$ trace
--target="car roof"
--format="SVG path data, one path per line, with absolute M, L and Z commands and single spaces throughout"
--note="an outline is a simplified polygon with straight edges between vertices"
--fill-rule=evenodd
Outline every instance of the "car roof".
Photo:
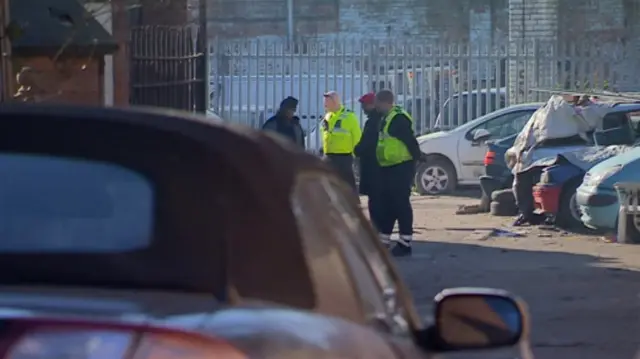
M 453 129 L 452 132 L 465 131 L 473 127 L 478 125 L 491 118 L 512 112 L 516 111 L 525 110 L 536 110 L 544 105 L 544 103 L 525 103 L 523 104 L 519 104 L 513 105 L 491 112 L 467 122 Z
M 35 153 L 58 157 L 77 157 L 120 165 L 142 174 L 151 181 L 156 192 L 153 237 L 147 248 L 121 253 L 0 253 L 0 285 L 38 284 L 101 288 L 162 290 L 210 294 L 223 302 L 231 295 L 256 298 L 301 308 L 313 308 L 316 303 L 313 285 L 290 203 L 290 194 L 298 173 L 307 172 L 334 177 L 333 172 L 321 161 L 276 136 L 205 118 L 172 111 L 142 110 L 44 105 L 4 104 L 0 106 L 0 152 Z
M 625 103 L 615 103 L 613 109 L 614 107 L 614 111 L 618 112 L 625 112 L 640 111 L 640 103 L 629 103 L 623 102 Z

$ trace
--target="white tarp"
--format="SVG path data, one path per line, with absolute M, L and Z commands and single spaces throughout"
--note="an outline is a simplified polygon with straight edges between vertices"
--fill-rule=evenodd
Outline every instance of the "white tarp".
M 533 151 L 524 151 L 532 148 L 540 142 L 550 139 L 566 138 L 579 135 L 588 140 L 585 133 L 597 129 L 601 129 L 604 116 L 611 111 L 612 105 L 608 103 L 597 103 L 589 102 L 580 106 L 569 103 L 561 96 L 553 95 L 545 105 L 537 110 L 531 117 L 523 129 L 518 135 L 510 152 L 516 154 L 517 162 L 513 169 L 514 174 L 529 166 L 528 153 Z

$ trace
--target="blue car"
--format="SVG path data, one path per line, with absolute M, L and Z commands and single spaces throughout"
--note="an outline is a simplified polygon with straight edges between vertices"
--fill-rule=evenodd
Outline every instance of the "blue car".
M 581 220 L 588 227 L 601 230 L 608 232 L 616 232 L 619 206 L 617 195 L 613 184 L 620 182 L 632 182 L 638 180 L 638 173 L 640 173 L 640 147 L 636 147 L 624 153 L 611 158 L 600 163 L 589 170 L 585 175 L 582 185 L 578 188 L 576 197 L 577 203 L 581 212 Z

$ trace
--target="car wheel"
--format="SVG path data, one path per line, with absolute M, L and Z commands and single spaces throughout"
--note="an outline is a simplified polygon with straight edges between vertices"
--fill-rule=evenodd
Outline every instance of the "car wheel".
M 576 199 L 576 192 L 582 181 L 582 178 L 578 178 L 572 180 L 566 184 L 563 188 L 559 201 L 558 213 L 556 215 L 556 223 L 557 225 L 566 229 L 582 229 L 586 228 L 580 219 L 582 214 L 580 211 Z
M 494 216 L 515 216 L 518 212 L 517 207 L 513 201 L 513 203 L 507 202 L 502 202 L 492 201 L 490 205 L 490 214 Z
M 436 195 L 448 193 L 453 191 L 457 184 L 457 179 L 455 170 L 448 161 L 440 158 L 426 160 L 428 161 L 420 165 L 416 173 L 415 183 L 418 193 L 422 195 Z

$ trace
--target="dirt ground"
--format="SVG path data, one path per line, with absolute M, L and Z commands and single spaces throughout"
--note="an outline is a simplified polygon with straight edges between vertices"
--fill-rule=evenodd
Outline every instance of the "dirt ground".
M 520 296 L 528 302 L 533 325 L 531 342 L 536 358 L 580 359 L 603 358 L 612 359 L 635 358 L 640 348 L 640 246 L 627 245 L 605 242 L 601 236 L 544 231 L 536 228 L 514 228 L 510 225 L 514 218 L 492 217 L 486 214 L 468 215 L 454 215 L 458 205 L 477 203 L 477 199 L 467 196 L 418 197 L 413 198 L 415 222 L 416 240 L 413 257 L 398 259 L 397 263 L 414 295 L 420 311 L 424 313 L 430 310 L 433 296 L 444 288 L 462 286 L 480 286 L 502 288 Z M 472 228 L 493 228 L 515 231 L 525 230 L 522 237 L 487 237 L 473 232 Z

